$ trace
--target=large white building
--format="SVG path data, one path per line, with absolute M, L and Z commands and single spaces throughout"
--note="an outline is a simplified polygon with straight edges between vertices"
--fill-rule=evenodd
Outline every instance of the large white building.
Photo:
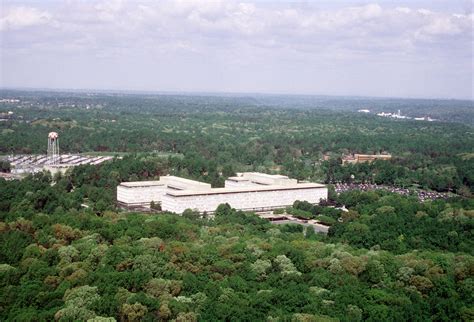
M 286 176 L 247 172 L 227 179 L 224 188 L 211 188 L 210 184 L 172 176 L 161 177 L 159 181 L 127 182 L 121 183 L 117 188 L 117 203 L 124 208 L 149 207 L 151 202 L 161 203 L 162 210 L 178 213 L 183 213 L 186 208 L 209 213 L 213 213 L 219 204 L 227 203 L 233 208 L 250 211 L 263 211 L 291 206 L 296 200 L 307 201 L 314 204 L 319 203 L 321 199 L 327 199 L 328 191 L 325 185 L 313 183 L 298 183 L 296 179 L 291 179 Z
M 211 185 L 209 184 L 187 179 L 173 176 L 162 176 L 159 181 L 148 181 L 126 182 L 122 182 L 117 188 L 117 201 L 120 206 L 128 208 L 143 207 L 149 207 L 151 202 L 161 203 L 164 195 L 169 191 L 180 191 L 185 190 L 192 191 L 211 190 Z

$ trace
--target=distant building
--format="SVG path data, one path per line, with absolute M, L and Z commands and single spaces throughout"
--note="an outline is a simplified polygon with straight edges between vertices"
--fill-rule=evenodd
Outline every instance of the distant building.
M 113 156 L 90 156 L 66 154 L 57 155 L 57 164 L 50 164 L 48 161 L 48 155 L 11 155 L 3 158 L 10 163 L 12 167 L 11 172 L 17 174 L 25 174 L 39 172 L 44 170 L 49 171 L 53 174 L 60 172 L 64 173 L 68 169 L 80 165 L 90 164 L 91 165 L 97 165 L 113 159 Z
M 7 121 L 11 119 L 14 115 L 15 114 L 11 111 L 7 111 L 9 112 L 0 112 L 0 121 Z
M 21 101 L 17 99 L 0 99 L 0 103 L 17 103 Z
M 429 117 L 412 117 L 404 115 L 402 115 L 400 110 L 399 110 L 395 113 L 387 113 L 383 112 L 377 113 L 377 116 L 392 118 L 399 119 L 406 119 L 408 120 L 413 119 L 419 121 L 431 121 L 429 122 L 436 121 L 436 120 Z
M 353 164 L 367 162 L 371 162 L 377 160 L 389 160 L 393 157 L 389 154 L 377 154 L 373 155 L 361 154 L 353 154 L 355 155 L 346 156 L 342 158 L 342 163 L 345 164 Z
M 427 121 L 431 122 L 436 121 L 436 119 L 432 119 L 432 118 L 428 116 L 429 117 L 415 117 L 414 120 L 421 121 Z
M 80 165 L 90 164 L 91 165 L 97 165 L 114 158 L 111 156 L 90 156 L 66 154 L 60 155 L 59 152 L 58 132 L 50 132 L 48 135 L 48 140 L 47 155 L 12 155 L 2 158 L 10 163 L 12 168 L 11 172 L 15 174 L 24 174 L 40 172 L 44 170 L 49 171 L 53 174 L 60 172 L 63 173 L 67 171 L 67 169 Z
M 0 172 L 0 178 L 2 178 L 8 181 L 14 180 L 21 179 L 21 176 L 17 174 L 12 173 L 8 173 Z
M 363 113 L 370 113 L 370 110 L 366 109 L 359 109 L 358 112 Z
M 129 209 L 145 207 L 149 207 L 152 201 L 161 204 L 162 210 L 178 213 L 182 213 L 187 209 L 210 213 L 214 212 L 218 205 L 227 203 L 234 208 L 247 211 L 266 211 L 281 208 L 292 205 L 297 200 L 304 200 L 314 204 L 319 203 L 321 199 L 327 199 L 328 191 L 325 185 L 313 183 L 298 183 L 296 179 L 291 179 L 286 176 L 250 172 L 246 172 L 226 179 L 224 188 L 212 188 L 209 184 L 172 176 L 161 177 L 159 181 L 129 182 L 123 182 L 117 188 L 117 202 L 119 206 Z

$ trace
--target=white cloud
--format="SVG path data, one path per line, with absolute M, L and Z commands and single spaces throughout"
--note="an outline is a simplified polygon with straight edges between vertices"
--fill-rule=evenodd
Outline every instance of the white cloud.
M 422 14 L 424 17 L 423 23 L 414 31 L 414 39 L 424 42 L 434 43 L 433 42 L 445 43 L 447 44 L 458 41 L 463 41 L 467 44 L 473 41 L 472 36 L 473 26 L 472 15 L 454 14 L 449 15 L 431 12 L 429 15 Z
M 413 11 L 409 8 L 405 7 L 398 7 L 396 8 L 395 9 L 395 10 L 402 13 L 407 14 L 411 13 Z
M 46 24 L 52 21 L 52 15 L 46 11 L 42 11 L 35 8 L 29 7 L 19 6 L 17 7 L 6 8 L 3 15 L 0 19 L 0 31 L 11 29 L 19 29 L 39 25 Z
M 418 64 L 425 61 L 427 53 L 440 66 L 452 64 L 450 60 L 463 59 L 472 54 L 472 35 L 473 15 L 462 11 L 454 13 L 431 7 L 419 8 L 408 3 L 401 7 L 380 3 L 348 6 L 319 3 L 307 3 L 215 1 L 182 0 L 174 1 L 123 0 L 81 1 L 70 0 L 65 2 L 37 2 L 36 7 L 18 6 L 7 8 L 0 19 L 0 29 L 2 33 L 2 47 L 10 52 L 8 56 L 18 60 L 31 54 L 62 58 L 66 60 L 87 58 L 93 66 L 99 58 L 102 65 L 109 60 L 117 62 L 133 61 L 138 64 L 151 64 L 157 66 L 166 61 L 189 67 L 195 62 L 204 66 L 204 60 L 212 68 L 236 72 L 240 67 L 257 71 L 265 65 L 307 72 L 303 65 L 324 68 L 329 65 L 335 70 L 346 64 L 381 61 L 402 64 Z M 120 68 L 126 68 L 126 64 L 122 63 Z
M 93 6 L 95 10 L 100 21 L 108 22 L 112 22 L 123 17 L 120 16 L 121 12 L 124 7 L 124 2 L 121 0 L 108 0 L 106 1 L 97 3 L 95 6 Z
M 417 12 L 422 15 L 427 16 L 433 14 L 433 12 L 427 9 L 421 8 L 422 9 L 418 9 Z
M 385 8 L 378 4 L 372 4 L 327 10 L 323 10 L 309 6 L 288 5 L 283 3 L 271 5 L 264 3 L 242 3 L 230 1 L 214 1 L 210 2 L 182 0 L 178 1 L 143 2 L 116 0 L 92 2 L 69 2 L 68 5 L 58 6 L 55 16 L 59 26 L 56 37 L 68 37 L 72 41 L 81 37 L 97 38 L 99 42 L 105 39 L 119 42 L 128 42 L 130 36 L 138 42 L 145 37 L 163 40 L 192 43 L 199 39 L 236 40 L 248 42 L 255 46 L 271 43 L 287 46 L 298 45 L 302 42 L 337 44 L 347 49 L 364 41 L 374 44 L 379 41 L 382 50 L 387 40 L 395 43 L 404 44 L 429 39 L 433 42 L 437 37 L 453 35 L 472 33 L 472 15 L 440 13 L 425 9 L 413 9 L 405 7 Z M 9 9 L 1 19 L 1 30 L 10 30 L 46 24 L 52 22 L 52 14 L 40 9 L 20 6 Z M 56 35 L 48 34 L 48 41 Z

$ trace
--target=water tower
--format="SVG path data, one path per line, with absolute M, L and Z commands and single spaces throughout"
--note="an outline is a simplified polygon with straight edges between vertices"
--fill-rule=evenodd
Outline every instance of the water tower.
M 48 142 L 47 159 L 47 163 L 50 164 L 58 164 L 59 162 L 59 150 L 58 133 L 56 132 L 50 132 L 48 135 Z

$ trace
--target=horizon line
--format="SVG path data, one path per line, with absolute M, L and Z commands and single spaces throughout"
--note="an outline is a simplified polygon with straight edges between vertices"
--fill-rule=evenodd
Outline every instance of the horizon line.
M 474 101 L 474 97 L 468 98 L 444 97 L 403 96 L 378 96 L 355 94 L 319 94 L 297 93 L 258 92 L 243 92 L 211 91 L 200 91 L 186 90 L 182 91 L 172 90 L 156 90 L 134 89 L 110 89 L 76 88 L 64 88 L 34 87 L 0 86 L 0 90 L 29 91 L 47 92 L 47 91 L 71 93 L 87 92 L 91 93 L 98 92 L 96 93 L 123 94 L 130 94 L 128 95 L 139 94 L 166 95 L 180 95 L 184 96 L 189 95 L 202 96 L 200 95 L 213 96 L 259 96 L 287 96 L 326 97 L 353 98 L 386 99 L 402 99 L 425 100 L 447 100 L 470 101 Z

